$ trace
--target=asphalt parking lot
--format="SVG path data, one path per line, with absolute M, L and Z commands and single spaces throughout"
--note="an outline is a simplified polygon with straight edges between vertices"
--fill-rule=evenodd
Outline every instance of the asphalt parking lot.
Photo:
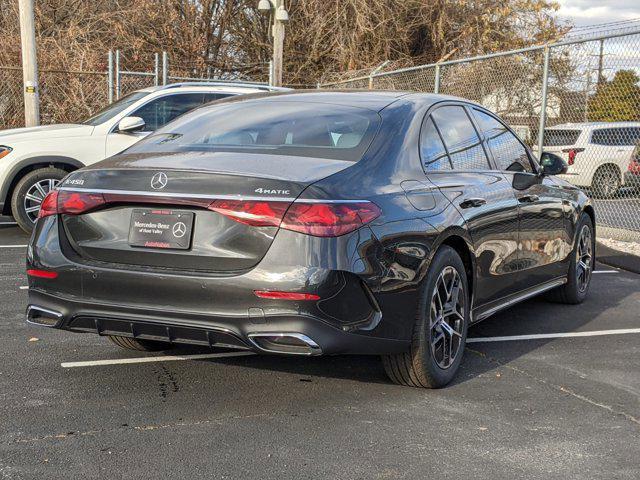
M 103 338 L 39 328 L 25 324 L 26 286 L 23 261 L 27 239 L 14 225 L 0 224 L 0 478 L 291 478 L 382 479 L 401 478 L 485 478 L 640 479 L 640 276 L 599 264 L 588 300 L 581 306 L 565 306 L 534 299 L 497 315 L 470 330 L 471 338 L 458 379 L 449 387 L 434 392 L 389 384 L 377 357 L 290 358 L 261 356 L 211 357 L 187 360 L 151 359 L 155 354 L 138 354 L 118 349 Z M 208 352 L 181 349 L 171 355 L 212 354 Z

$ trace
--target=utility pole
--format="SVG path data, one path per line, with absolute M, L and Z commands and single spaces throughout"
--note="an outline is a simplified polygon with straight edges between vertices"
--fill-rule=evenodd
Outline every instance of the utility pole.
M 273 55 L 271 67 L 272 74 L 270 76 L 270 81 L 273 86 L 282 86 L 283 68 L 283 56 L 285 29 L 285 24 L 289 19 L 288 13 L 284 5 L 284 0 L 260 0 L 258 6 L 258 10 L 262 12 L 269 12 L 273 17 L 272 33 L 273 39 Z
M 39 125 L 40 121 L 39 108 L 39 95 L 37 71 L 36 45 L 35 36 L 34 13 L 34 0 L 19 0 L 19 15 L 21 35 L 21 44 L 23 75 L 23 87 L 25 115 L 25 126 L 29 127 Z
M 604 49 L 604 39 L 601 39 L 600 42 L 599 46 L 598 67 L 598 71 L 597 84 L 600 85 L 600 84 L 603 80 L 603 71 Z

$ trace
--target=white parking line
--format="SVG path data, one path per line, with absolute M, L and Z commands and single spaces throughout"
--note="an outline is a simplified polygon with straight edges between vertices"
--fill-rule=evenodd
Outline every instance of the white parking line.
M 66 362 L 59 364 L 64 368 L 85 367 L 111 365 L 145 363 L 175 361 L 196 360 L 201 359 L 218 358 L 235 357 L 255 355 L 255 352 L 240 351 L 242 352 L 229 352 L 205 354 L 166 356 L 132 358 L 105 360 L 84 361 L 74 362 Z
M 0 222 L 0 225 L 17 225 L 17 223 L 15 222 Z
M 0 245 L 0 248 L 25 248 L 29 245 Z
M 21 290 L 25 290 L 29 288 L 28 286 L 20 286 L 19 289 Z
M 605 273 L 605 274 L 612 273 L 619 273 L 619 271 L 617 270 L 596 270 L 598 271 L 593 271 L 594 274 L 598 274 Z
M 484 337 L 468 338 L 467 343 L 502 342 L 507 341 L 533 340 L 574 337 L 586 337 L 612 335 L 616 335 L 636 333 L 640 333 L 640 328 L 632 328 L 628 329 L 621 329 L 579 332 L 573 332 L 541 334 L 520 335 L 493 337 Z

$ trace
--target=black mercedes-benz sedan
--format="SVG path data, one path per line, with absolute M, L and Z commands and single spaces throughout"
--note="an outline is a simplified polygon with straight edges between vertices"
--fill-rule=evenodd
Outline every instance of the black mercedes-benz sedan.
M 182 343 L 291 355 L 380 354 L 389 377 L 398 384 L 437 388 L 451 381 L 461 362 L 469 325 L 541 292 L 563 303 L 580 303 L 587 294 L 594 262 L 594 209 L 582 191 L 553 176 L 567 170 L 561 158 L 544 153 L 539 164 L 525 144 L 496 115 L 476 104 L 455 97 L 401 92 L 310 91 L 255 95 L 216 102 L 186 114 L 119 155 L 70 174 L 44 201 L 28 251 L 27 268 L 29 279 L 28 321 L 38 325 L 109 336 L 118 346 L 140 350 L 161 350 Z

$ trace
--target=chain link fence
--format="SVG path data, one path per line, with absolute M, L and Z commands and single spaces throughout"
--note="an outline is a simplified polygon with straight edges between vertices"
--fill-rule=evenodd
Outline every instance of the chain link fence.
M 147 70 L 127 69 L 127 59 L 122 57 L 117 50 L 105 55 L 107 67 L 105 71 L 86 71 L 41 69 L 39 73 L 40 115 L 42 124 L 71 123 L 82 121 L 112 102 L 137 90 L 164 84 L 178 82 L 235 81 L 247 81 L 265 83 L 269 80 L 269 64 L 258 64 L 226 72 L 220 69 L 197 68 L 178 64 L 172 65 L 166 53 L 150 55 L 144 63 L 149 65 Z M 0 66 L 0 130 L 24 127 L 23 79 L 21 66 Z M 140 65 L 140 60 L 136 59 L 136 65 Z
M 343 80 L 318 84 L 319 88 L 352 88 L 387 89 L 442 93 L 466 98 L 479 103 L 500 115 L 536 153 L 541 149 L 561 156 L 568 163 L 568 172 L 563 178 L 582 188 L 592 197 L 596 212 L 599 236 L 630 241 L 640 242 L 640 31 L 632 30 L 619 33 L 579 39 L 482 56 L 390 71 L 373 72 Z

